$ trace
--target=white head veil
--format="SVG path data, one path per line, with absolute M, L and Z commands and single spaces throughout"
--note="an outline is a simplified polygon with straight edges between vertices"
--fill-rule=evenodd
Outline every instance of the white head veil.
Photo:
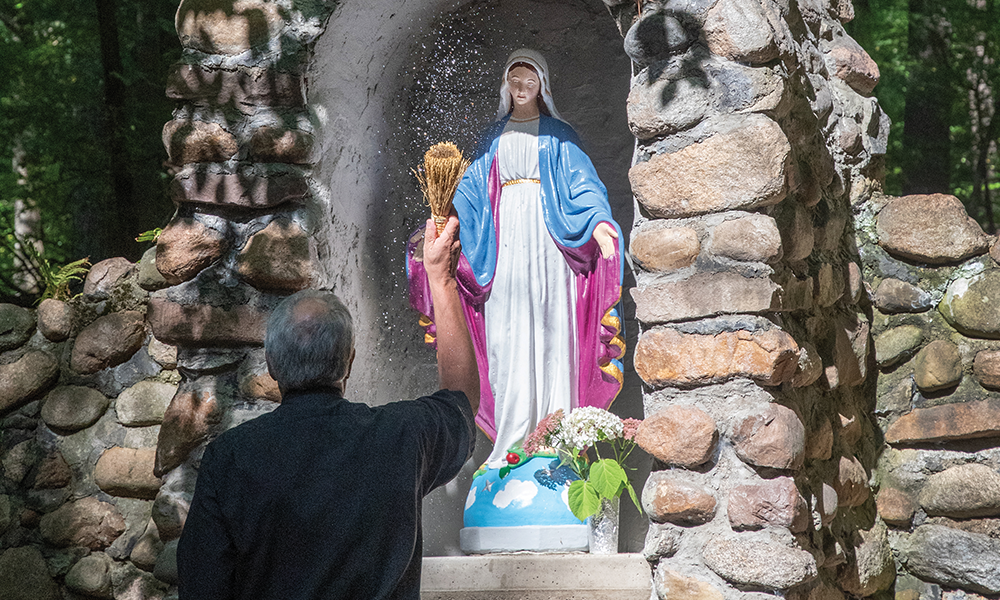
M 513 52 L 508 58 L 502 76 L 502 83 L 500 89 L 500 102 L 497 115 L 498 120 L 503 119 L 512 109 L 512 98 L 507 80 L 507 76 L 512 66 L 516 63 L 522 62 L 533 66 L 538 73 L 540 86 L 540 95 L 550 114 L 556 118 L 562 120 L 555 107 L 551 89 L 551 85 L 546 61 L 538 51 L 523 48 Z

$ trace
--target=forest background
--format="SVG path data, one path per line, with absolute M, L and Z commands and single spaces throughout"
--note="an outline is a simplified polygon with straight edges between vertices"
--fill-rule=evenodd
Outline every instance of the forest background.
M 93 263 L 116 255 L 136 260 L 149 245 L 134 241 L 139 234 L 164 225 L 174 210 L 166 189 L 177 167 L 169 164 L 160 138 L 175 105 L 164 94 L 167 72 L 182 53 L 172 24 L 178 0 L 0 0 L 0 301 L 32 306 L 47 289 L 60 267 L 86 256 Z M 997 233 L 996 211 L 1000 203 L 1000 182 L 995 171 L 1000 123 L 997 113 L 1000 83 L 1000 0 L 854 0 L 855 18 L 845 28 L 879 64 L 882 78 L 874 93 L 893 123 L 886 163 L 886 194 L 949 193 L 956 195 L 988 233 Z

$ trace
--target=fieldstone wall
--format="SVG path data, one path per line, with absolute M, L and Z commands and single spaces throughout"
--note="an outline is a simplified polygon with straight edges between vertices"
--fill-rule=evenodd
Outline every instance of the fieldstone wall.
M 638 207 L 629 248 L 638 267 L 633 295 L 641 331 L 635 351 L 635 369 L 645 383 L 645 418 L 639 442 L 654 458 L 654 469 L 641 495 L 650 523 L 644 554 L 653 567 L 655 592 L 660 599 L 731 598 L 771 595 L 816 599 L 871 596 L 891 587 L 896 573 L 886 525 L 877 518 L 869 481 L 880 447 L 873 417 L 871 322 L 852 224 L 852 207 L 864 207 L 882 176 L 889 121 L 870 94 L 880 77 L 875 63 L 843 30 L 854 11 L 848 0 L 681 0 L 632 3 L 607 0 L 636 68 L 628 101 L 628 120 L 638 143 L 629 176 Z
M 1000 311 L 995 300 L 1000 292 L 999 246 L 967 214 L 958 199 L 943 194 L 894 198 L 877 196 L 859 210 L 856 219 L 865 275 L 872 296 L 874 346 L 879 372 L 876 415 L 886 443 L 875 473 L 878 514 L 885 523 L 901 571 L 895 587 L 898 598 L 952 598 L 1000 594 L 1000 342 Z
M 0 468 L 0 598 L 40 600 L 91 597 L 130 600 L 163 598 L 176 580 L 175 550 L 187 504 L 167 500 L 161 489 L 179 491 L 177 478 L 165 481 L 155 474 L 158 450 L 184 437 L 169 420 L 179 388 L 185 386 L 176 348 L 154 337 L 146 320 L 150 293 L 169 285 L 155 267 L 155 248 L 148 250 L 138 265 L 121 258 L 105 260 L 92 268 L 84 284 L 83 294 L 71 301 L 43 300 L 35 310 L 0 304 Z

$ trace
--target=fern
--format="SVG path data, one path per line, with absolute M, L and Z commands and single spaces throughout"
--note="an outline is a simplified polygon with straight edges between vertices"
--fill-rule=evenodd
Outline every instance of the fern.
M 63 301 L 68 300 L 72 297 L 69 285 L 83 280 L 92 266 L 89 262 L 89 257 L 77 260 L 58 268 L 51 265 L 48 260 L 42 258 L 32 244 L 26 244 L 24 248 L 31 259 L 39 268 L 41 275 L 41 283 L 45 288 L 37 302 L 50 298 Z
M 59 300 L 67 300 L 71 298 L 70 285 L 75 282 L 83 281 L 92 266 L 89 262 L 89 257 L 69 263 L 57 270 L 49 265 L 48 261 L 44 261 L 45 269 L 43 270 L 45 281 L 45 290 L 40 299 L 52 298 Z

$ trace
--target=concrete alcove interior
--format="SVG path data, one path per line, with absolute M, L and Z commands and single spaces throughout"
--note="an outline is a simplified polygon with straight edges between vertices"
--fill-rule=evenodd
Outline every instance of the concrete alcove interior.
M 410 169 L 418 164 L 425 149 L 437 141 L 452 140 L 471 155 L 480 131 L 495 118 L 500 71 L 508 53 L 519 47 L 535 47 L 545 55 L 553 75 L 554 97 L 560 112 L 575 128 L 608 189 L 613 212 L 628 238 L 633 218 L 633 202 L 627 178 L 634 140 L 626 124 L 625 103 L 629 88 L 630 63 L 622 48 L 622 39 L 603 4 L 594 0 L 495 0 L 464 2 L 373 0 L 361 12 L 340 4 L 317 43 L 309 73 L 309 101 L 319 126 L 317 162 L 313 175 L 317 196 L 317 246 L 325 284 L 337 291 L 354 314 L 358 357 L 347 393 L 353 399 L 375 405 L 432 391 L 437 374 L 432 350 L 424 344 L 416 313 L 408 306 L 404 256 L 406 240 L 428 215 Z M 476 454 L 458 479 L 430 496 L 425 504 L 425 555 L 458 554 L 458 528 L 472 470 L 488 455 L 489 441 L 481 434 Z M 622 416 L 642 417 L 641 389 L 629 363 L 635 339 L 634 308 L 625 306 L 629 349 L 625 387 L 614 406 Z M 622 550 L 640 551 L 647 522 L 633 508 L 623 507 Z M 627 268 L 624 289 L 633 284 Z

